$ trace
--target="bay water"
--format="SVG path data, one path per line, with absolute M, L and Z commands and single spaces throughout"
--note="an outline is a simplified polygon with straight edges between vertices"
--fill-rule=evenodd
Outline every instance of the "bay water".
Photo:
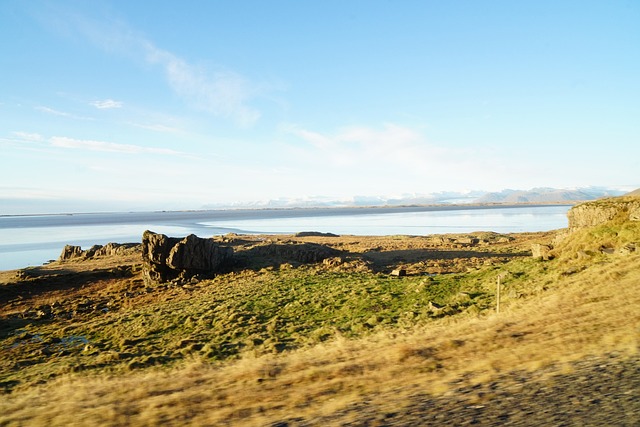
M 424 235 L 481 231 L 491 231 L 502 233 L 547 231 L 567 227 L 567 212 L 570 205 L 514 206 L 444 206 L 379 207 L 367 208 L 256 209 L 200 211 L 111 213 L 0 216 L 0 270 L 8 270 L 43 264 L 58 257 L 64 246 L 68 244 L 81 246 L 85 249 L 95 244 L 140 242 L 143 231 L 149 230 L 175 237 L 183 237 L 189 234 L 205 237 L 230 233 L 249 234 L 289 234 L 306 231 L 351 235 Z

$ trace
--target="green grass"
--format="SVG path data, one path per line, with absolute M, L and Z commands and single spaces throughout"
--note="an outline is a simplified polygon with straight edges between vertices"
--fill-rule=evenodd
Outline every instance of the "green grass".
M 189 358 L 197 357 L 213 362 L 238 357 L 247 351 L 253 354 L 275 353 L 316 344 L 336 337 L 357 338 L 385 329 L 410 328 L 441 317 L 469 311 L 476 314 L 492 307 L 492 290 L 485 285 L 487 272 L 463 275 L 415 276 L 397 278 L 371 273 L 346 273 L 328 272 L 304 267 L 300 268 L 223 275 L 200 284 L 195 290 L 176 289 L 174 299 L 158 299 L 140 307 L 98 315 L 81 322 L 61 319 L 31 321 L 4 338 L 0 343 L 6 356 L 0 374 L 0 381 L 13 387 L 16 381 L 28 384 L 77 370 L 121 371 L 159 365 L 169 366 Z M 441 308 L 433 309 L 432 302 Z
M 488 297 L 475 286 L 471 290 L 456 276 L 445 276 L 435 279 L 420 277 L 398 279 L 363 273 L 330 273 L 314 274 L 312 269 L 288 269 L 232 280 L 227 275 L 207 283 L 195 298 L 162 303 L 131 311 L 115 320 L 107 319 L 92 324 L 79 326 L 76 335 L 89 336 L 109 349 L 126 350 L 121 341 L 127 337 L 133 338 L 137 349 L 145 347 L 155 354 L 154 348 L 162 349 L 161 357 L 181 358 L 186 354 L 196 352 L 209 359 L 223 359 L 234 356 L 245 350 L 251 350 L 259 353 L 277 351 L 315 344 L 337 335 L 351 338 L 362 336 L 377 328 L 407 326 L 441 316 L 429 308 L 429 301 L 442 305 L 449 304 L 449 313 L 459 312 L 475 302 L 456 303 L 455 297 L 463 289 L 474 295 L 476 305 Z

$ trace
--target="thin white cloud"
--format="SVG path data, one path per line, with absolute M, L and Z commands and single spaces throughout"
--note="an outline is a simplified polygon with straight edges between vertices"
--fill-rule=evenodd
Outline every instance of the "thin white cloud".
M 419 130 L 387 122 L 381 127 L 353 126 L 340 129 L 333 133 L 322 133 L 290 125 L 283 128 L 285 134 L 296 137 L 283 146 L 290 164 L 296 165 L 298 174 L 308 174 L 307 181 L 319 180 L 325 186 L 340 188 L 347 185 L 351 194 L 391 194 L 395 191 L 429 192 L 442 188 L 465 188 L 477 181 L 480 167 L 483 180 L 490 181 L 495 175 L 503 179 L 507 169 L 495 152 L 448 146 L 433 143 Z M 325 171 L 320 178 L 317 171 Z
M 98 109 L 111 109 L 120 108 L 123 106 L 123 102 L 110 99 L 105 99 L 107 100 L 100 100 L 92 102 L 89 104 L 91 105 Z
M 288 133 L 294 134 L 317 148 L 322 149 L 330 147 L 336 144 L 337 140 L 328 136 L 323 135 L 319 133 L 301 128 L 296 126 L 286 126 L 284 130 Z
M 156 132 L 163 133 L 178 133 L 182 131 L 178 128 L 159 124 L 149 124 L 130 122 L 126 122 L 128 125 Z
M 57 110 L 44 106 L 36 106 L 35 109 L 42 112 L 53 115 L 70 118 L 72 119 L 83 120 L 93 120 L 92 118 L 80 116 L 75 115 L 70 113 Z
M 50 140 L 51 145 L 55 147 L 86 150 L 95 151 L 131 154 L 150 154 L 173 155 L 181 155 L 182 153 L 174 150 L 162 148 L 141 146 L 137 145 L 123 144 L 102 141 L 88 140 L 83 140 L 66 137 L 53 136 Z
M 340 165 L 361 164 L 366 161 L 370 164 L 383 163 L 401 163 L 405 165 L 432 160 L 436 156 L 441 156 L 442 149 L 429 144 L 425 137 L 417 131 L 391 123 L 384 123 L 382 130 L 363 126 L 354 126 L 342 128 L 334 134 L 323 134 L 294 126 L 285 127 L 286 132 L 297 136 L 315 148 L 316 153 L 330 159 L 333 164 Z
M 141 45 L 146 53 L 146 58 L 149 63 L 159 65 L 163 68 L 170 87 L 180 96 L 192 104 L 195 108 L 209 112 L 217 116 L 229 118 L 243 126 L 250 126 L 260 118 L 260 112 L 246 104 L 253 95 L 254 90 L 248 81 L 240 75 L 230 71 L 211 73 L 190 64 L 170 52 L 158 48 L 148 41 L 141 40 Z
M 121 21 L 104 19 L 97 20 L 71 13 L 60 20 L 66 26 L 65 30 L 73 29 L 77 31 L 85 38 L 106 51 L 127 56 L 135 60 L 143 59 L 147 63 L 161 68 L 172 91 L 196 109 L 231 120 L 241 126 L 251 126 L 261 117 L 260 111 L 249 105 L 251 100 L 262 93 L 266 89 L 254 84 L 240 74 L 230 71 L 214 71 L 201 68 L 188 62 L 176 54 L 159 47 Z
M 54 115 L 66 117 L 71 117 L 72 115 L 68 113 L 59 111 L 48 107 L 42 106 L 38 106 L 34 108 L 39 111 Z
M 37 133 L 32 133 L 19 131 L 15 131 L 11 133 L 19 140 L 30 142 L 39 142 L 43 140 L 43 136 Z

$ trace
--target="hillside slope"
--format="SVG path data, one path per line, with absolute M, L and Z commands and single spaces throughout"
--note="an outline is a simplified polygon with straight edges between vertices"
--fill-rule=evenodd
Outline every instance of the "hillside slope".
M 636 190 L 630 192 L 624 195 L 627 196 L 640 197 L 640 189 L 636 189 Z

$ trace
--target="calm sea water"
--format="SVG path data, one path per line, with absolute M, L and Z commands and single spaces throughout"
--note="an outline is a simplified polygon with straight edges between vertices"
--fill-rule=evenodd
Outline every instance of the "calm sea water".
M 421 235 L 483 231 L 493 231 L 503 233 L 545 231 L 567 227 L 567 212 L 570 206 L 466 207 L 440 206 L 424 207 L 306 209 L 238 210 L 210 211 L 113 213 L 22 216 L 0 216 L 0 270 L 16 269 L 41 264 L 58 257 L 65 244 L 79 245 L 85 248 L 95 244 L 140 242 L 142 233 L 147 229 L 172 236 L 180 237 L 190 234 L 207 237 L 229 233 L 265 234 L 290 233 L 305 231 L 331 232 L 337 234 L 366 235 Z

